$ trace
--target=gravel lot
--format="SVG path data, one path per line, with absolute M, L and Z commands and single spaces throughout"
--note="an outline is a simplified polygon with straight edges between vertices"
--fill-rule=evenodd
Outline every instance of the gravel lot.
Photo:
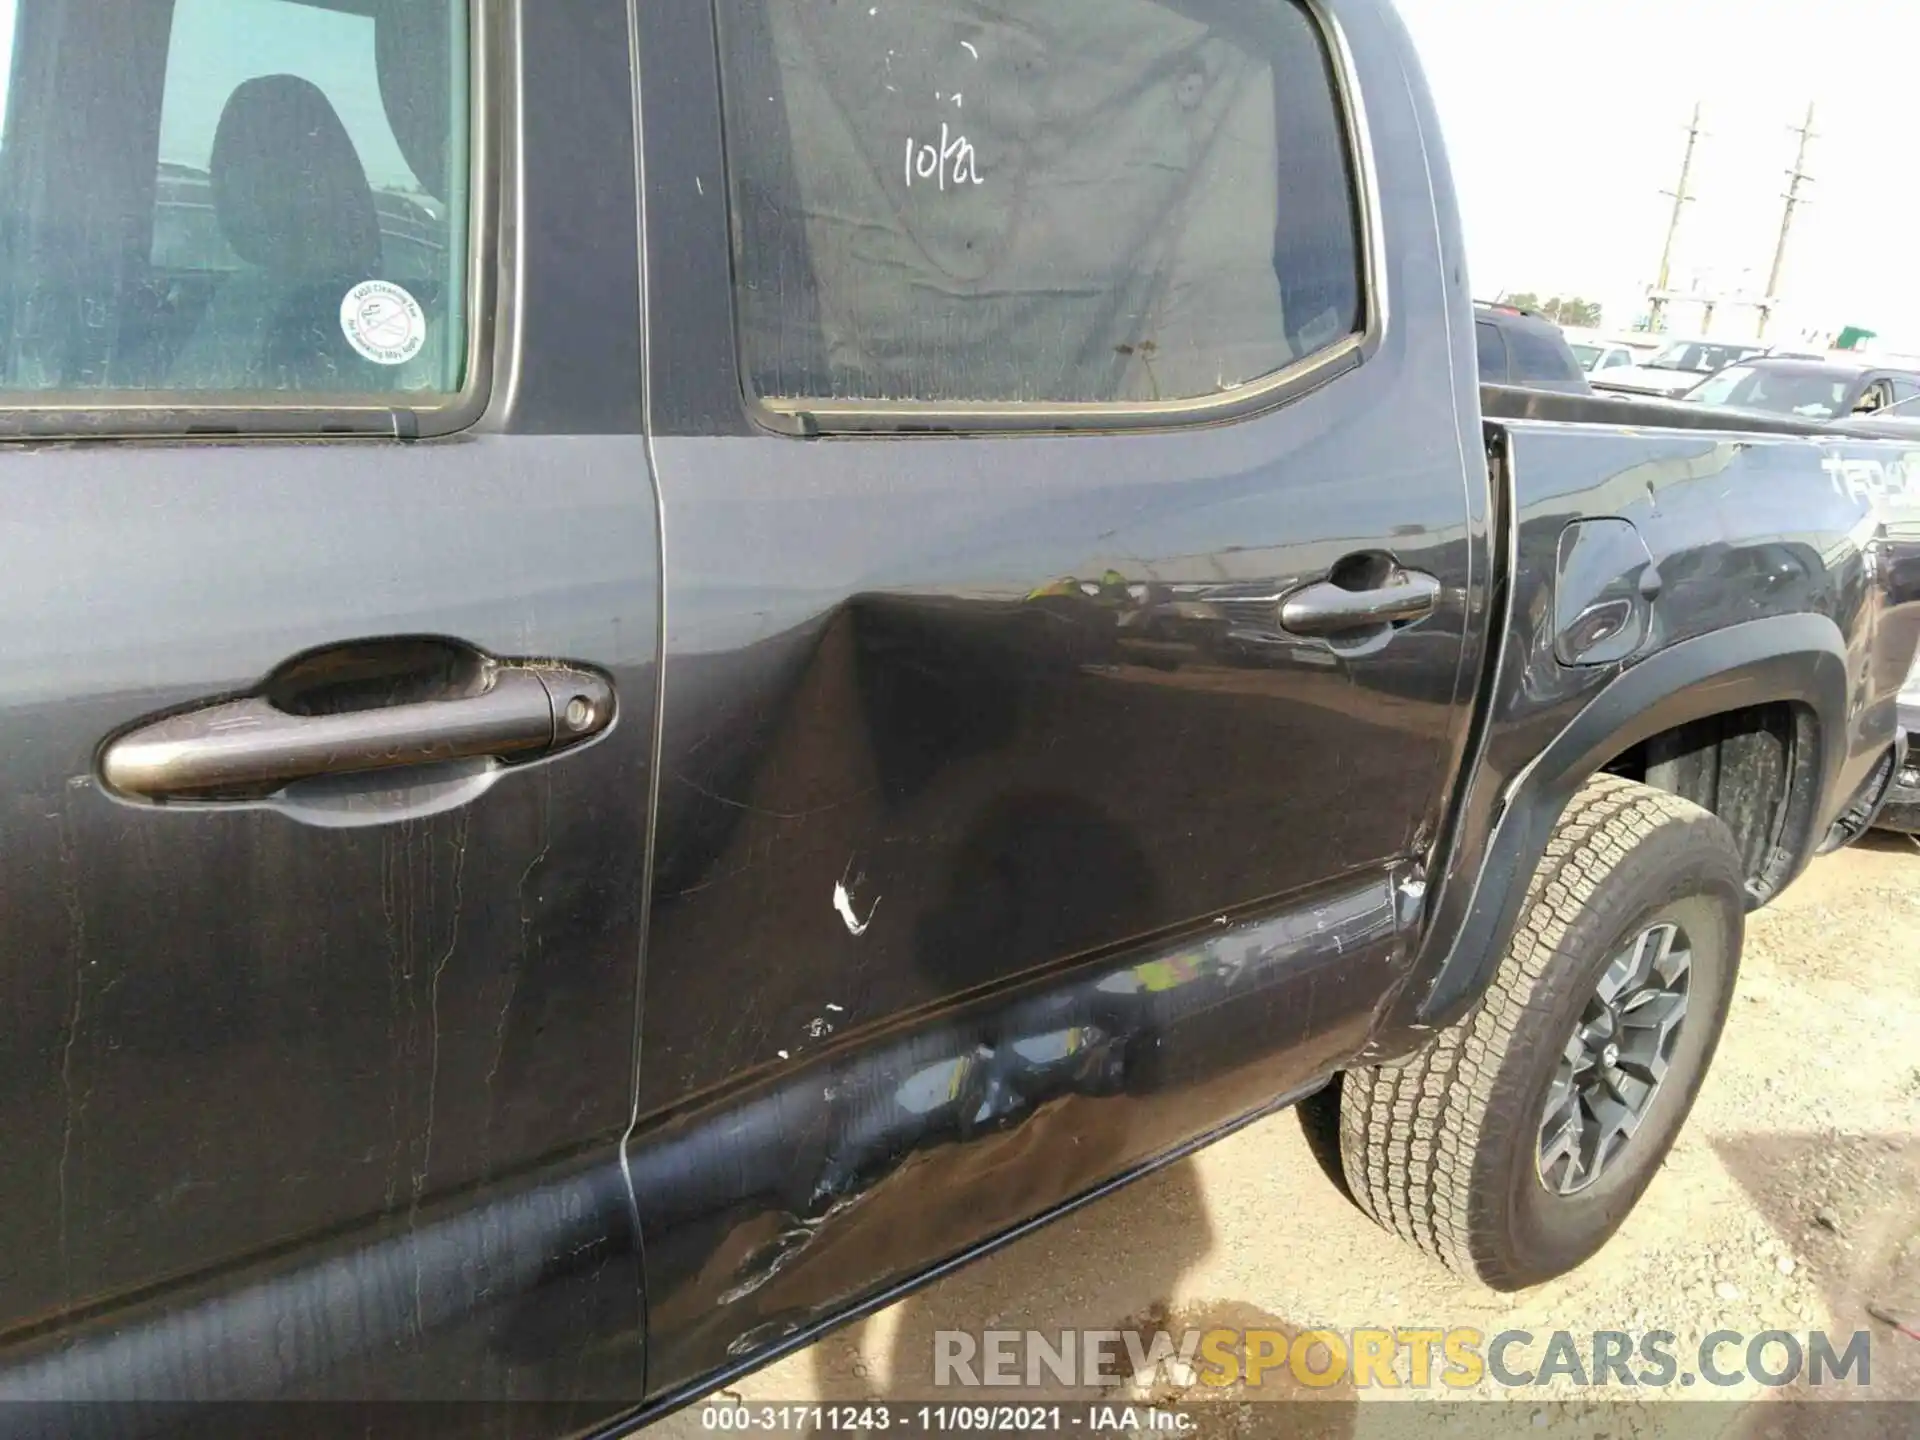
M 1375 1228 L 1326 1181 L 1292 1113 L 1271 1118 L 745 1381 L 732 1393 L 751 1399 L 961 1398 L 931 1387 L 934 1330 L 1259 1326 L 1288 1330 L 1398 1325 L 1535 1331 L 1673 1330 L 1683 1369 L 1710 1330 L 1873 1333 L 1870 1398 L 1920 1400 L 1920 1347 L 1867 1309 L 1920 1318 L 1920 885 L 1920 844 L 1877 834 L 1860 847 L 1820 862 L 1773 907 L 1752 919 L 1736 1005 L 1707 1085 L 1663 1174 L 1607 1250 L 1571 1277 L 1509 1297 L 1463 1282 Z M 1589 1435 L 1780 1431 L 1822 1435 L 1827 1427 L 1805 1406 L 1718 1407 L 1703 1428 L 1699 1408 L 1652 1402 L 1650 1391 L 1599 1390 L 1560 1379 L 1525 1394 L 1530 1424 Z M 1375 1389 L 1315 1408 L 1312 1432 L 1342 1435 L 1402 1429 Z M 1663 1389 L 1662 1399 L 1862 1398 L 1852 1385 L 1812 1391 L 1805 1383 L 1768 1393 L 1752 1381 L 1728 1390 Z M 691 1410 L 660 1424 L 653 1435 L 704 1433 Z M 1502 1393 L 1489 1382 L 1464 1394 L 1489 1399 Z M 1162 1384 L 1154 1398 L 1185 1398 Z

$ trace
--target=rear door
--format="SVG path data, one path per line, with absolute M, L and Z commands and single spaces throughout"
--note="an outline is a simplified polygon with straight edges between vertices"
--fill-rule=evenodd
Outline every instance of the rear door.
M 11 6 L 0 199 L 0 757 L 7 769 L 0 853 L 0 1397 L 226 1399 L 246 1396 L 561 1400 L 516 1431 L 570 1427 L 641 1389 L 638 1279 L 616 1146 L 628 1118 L 652 730 L 658 574 L 654 503 L 639 431 L 639 316 L 627 27 L 619 0 L 529 7 L 522 26 L 463 0 L 23 0 Z
M 647 190 L 651 424 L 668 554 L 661 788 L 634 1165 L 646 1241 L 654 1389 L 749 1354 L 1306 1080 L 1358 1044 L 1399 957 L 1391 878 L 1432 840 L 1467 709 L 1455 704 L 1479 537 L 1469 299 L 1440 254 L 1411 97 L 1395 64 L 1354 74 L 1319 9 L 1280 0 L 1044 0 L 1013 18 L 936 3 L 824 6 L 790 0 L 670 0 L 639 11 Z M 1039 1011 L 1075 963 L 1157 935 L 1212 934 L 1250 913 L 1283 914 L 1329 982 L 1303 989 L 1264 1037 L 1270 1063 L 1226 1089 L 1141 1033 L 1142 1067 L 1095 1065 L 1078 1020 L 965 1020 L 1031 991 Z M 1022 1131 L 1061 1089 L 1107 1094 L 1070 1133 Z M 1176 964 L 1113 984 L 1175 986 Z M 1348 933 L 1343 918 L 1385 906 L 1385 923 Z M 1355 54 L 1390 55 L 1391 36 L 1370 32 Z

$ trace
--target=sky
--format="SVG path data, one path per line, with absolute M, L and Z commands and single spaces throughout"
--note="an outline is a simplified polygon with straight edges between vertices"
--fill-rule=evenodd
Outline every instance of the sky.
M 1602 302 L 1610 329 L 1632 324 L 1657 269 L 1690 114 L 1699 100 L 1704 124 L 1674 260 L 1675 288 L 1764 291 L 1800 124 L 1811 101 L 1818 107 L 1805 196 L 1791 235 L 1776 340 L 1860 324 L 1879 331 L 1881 346 L 1920 352 L 1920 270 L 1909 262 L 1920 209 L 1909 153 L 1920 146 L 1920 125 L 1908 121 L 1920 83 L 1920 0 L 1395 0 L 1418 48 L 1435 96 L 1460 197 L 1476 296 L 1490 300 L 1511 291 L 1579 295 Z M 255 63 L 306 72 L 332 94 L 378 182 L 404 184 L 411 179 L 365 86 L 368 58 L 343 54 L 321 26 L 360 26 L 350 51 L 372 46 L 368 21 L 290 6 L 262 7 L 288 23 L 248 26 L 220 45 L 211 36 L 230 11 L 212 0 L 182 0 L 181 24 L 204 40 L 194 53 L 221 55 L 246 74 Z M 197 106 L 192 93 L 166 117 L 168 156 L 205 163 L 201 154 L 230 84 L 215 75 Z M 1724 307 L 1714 319 L 1714 334 L 1751 336 L 1757 316 Z M 0 0 L 0 56 L 9 51 L 16 0 Z M 1676 305 L 1668 322 L 1675 333 L 1697 330 L 1698 308 Z
M 1795 219 L 1782 289 L 1785 302 L 1770 339 L 1857 324 L 1876 329 L 1883 347 L 1920 350 L 1920 268 L 1911 263 L 1920 205 L 1910 153 L 1920 146 L 1920 124 L 1910 120 L 1920 88 L 1920 0 L 1396 0 L 1429 76 L 1461 199 L 1474 292 L 1485 300 L 1510 291 L 1579 295 L 1602 302 L 1610 329 L 1631 324 L 1657 271 L 1681 160 L 1693 104 L 1703 105 L 1703 129 L 1674 262 L 1674 285 L 1762 292 L 1770 269 L 1796 137 L 1810 101 L 1818 106 L 1807 169 L 1815 178 Z M 1715 335 L 1752 336 L 1754 313 L 1722 309 L 1712 322 Z M 1667 325 L 1675 333 L 1697 329 L 1697 307 L 1675 307 Z

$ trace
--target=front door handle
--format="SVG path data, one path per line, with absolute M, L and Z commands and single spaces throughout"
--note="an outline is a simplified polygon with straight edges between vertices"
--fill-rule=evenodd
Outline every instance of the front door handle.
M 1432 575 L 1395 568 L 1378 587 L 1352 590 L 1330 581 L 1308 585 L 1287 595 L 1281 603 L 1281 626 L 1290 633 L 1308 636 L 1331 636 L 1351 631 L 1413 622 L 1433 614 L 1441 592 L 1441 583 Z
M 322 714 L 294 714 L 257 695 L 220 701 L 158 719 L 114 738 L 101 753 L 101 775 L 108 787 L 124 796 L 151 801 L 253 799 L 301 780 L 466 759 L 526 760 L 579 744 L 605 731 L 614 716 L 614 692 L 606 678 L 565 665 L 491 665 L 478 693 Z

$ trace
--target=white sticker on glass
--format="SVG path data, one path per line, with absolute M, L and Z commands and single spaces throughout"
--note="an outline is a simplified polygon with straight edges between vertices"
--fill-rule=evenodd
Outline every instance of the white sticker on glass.
M 342 300 L 340 321 L 344 336 L 357 353 L 369 360 L 382 365 L 401 365 L 415 357 L 421 351 L 426 339 L 426 319 L 420 304 L 404 287 L 384 280 L 365 280 L 353 286 Z

